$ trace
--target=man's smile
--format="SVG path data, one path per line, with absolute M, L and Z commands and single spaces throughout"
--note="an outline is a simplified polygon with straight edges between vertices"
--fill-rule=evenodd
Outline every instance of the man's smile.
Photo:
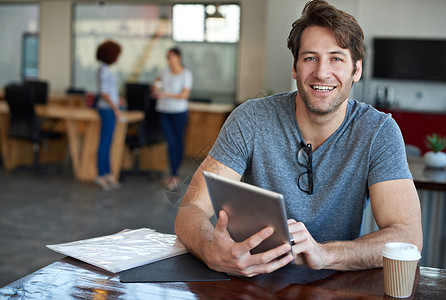
M 310 85 L 311 88 L 316 91 L 327 92 L 334 90 L 336 88 L 335 86 L 319 85 Z

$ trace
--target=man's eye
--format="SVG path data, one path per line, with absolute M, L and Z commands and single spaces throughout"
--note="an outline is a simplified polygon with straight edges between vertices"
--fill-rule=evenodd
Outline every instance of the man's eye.
M 313 57 L 307 57 L 303 59 L 305 60 L 303 61 L 313 61 L 317 60 Z
M 344 61 L 342 59 L 338 57 L 335 57 L 331 59 L 334 61 Z

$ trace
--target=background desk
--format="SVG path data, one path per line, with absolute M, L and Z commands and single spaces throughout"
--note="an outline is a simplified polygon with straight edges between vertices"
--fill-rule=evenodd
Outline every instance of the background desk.
M 424 245 L 421 265 L 432 266 L 446 268 L 446 169 L 439 169 L 441 170 L 426 168 L 423 158 L 408 158 L 409 166 L 414 179 L 415 185 L 417 189 L 420 200 L 422 216 Z
M 231 277 L 229 281 L 199 282 L 132 283 L 121 283 L 117 275 L 104 271 L 71 258 L 65 258 L 27 276 L 0 289 L 0 297 L 10 297 L 10 299 L 359 299 L 363 300 L 372 299 L 392 299 L 384 295 L 383 278 L 382 268 L 356 272 L 313 271 L 293 266 L 288 266 L 270 274 L 265 274 L 250 278 Z M 409 299 L 443 299 L 446 294 L 446 270 L 427 268 L 422 267 L 418 270 L 414 287 L 414 295 Z
M 198 164 L 205 158 L 212 147 L 224 122 L 234 107 L 233 105 L 189 102 L 189 106 L 187 126 L 185 134 L 185 156 L 190 157 Z M 166 143 L 161 143 L 140 149 L 138 163 L 137 167 L 141 170 L 165 172 L 168 168 L 167 147 Z M 124 155 L 125 157 L 123 164 L 123 169 L 131 169 L 135 162 L 134 158 L 127 147 Z
M 414 179 L 415 184 L 417 189 L 442 191 L 446 191 L 446 169 L 436 169 L 426 168 L 423 158 L 413 157 L 409 157 L 409 166 Z
M 86 96 L 82 94 L 65 94 L 59 93 L 61 94 L 51 94 L 48 98 L 47 102 L 49 103 L 47 104 L 58 104 L 66 106 L 75 107 L 86 107 L 86 102 L 85 98 Z
M 53 93 L 51 94 L 50 94 L 47 100 L 48 105 L 49 104 L 57 104 L 74 107 L 85 107 L 86 105 L 85 95 L 83 94 L 71 94 L 57 93 Z M 6 101 L 5 96 L 2 91 L 1 93 L 0 91 L 0 101 Z
M 51 118 L 63 120 L 67 135 L 73 169 L 74 177 L 79 180 L 84 181 L 93 181 L 97 176 L 97 149 L 99 140 L 100 122 L 100 118 L 96 110 L 84 107 L 73 107 L 62 105 L 56 105 L 49 104 L 45 105 L 35 105 L 36 114 L 40 117 Z M 128 123 L 141 121 L 144 117 L 143 112 L 123 112 L 121 121 L 117 123 L 114 133 L 111 156 L 112 166 L 112 171 L 116 178 L 119 178 L 127 131 L 127 127 Z M 9 118 L 9 108 L 6 102 L 0 100 L 0 134 L 3 163 L 6 169 L 12 169 L 16 166 L 18 162 L 13 160 L 13 153 L 18 147 L 8 138 Z
M 212 147 L 216 139 L 221 128 L 229 114 L 234 109 L 234 105 L 213 104 L 189 102 L 189 107 L 188 124 L 187 124 L 185 140 L 185 155 L 191 157 L 205 158 Z

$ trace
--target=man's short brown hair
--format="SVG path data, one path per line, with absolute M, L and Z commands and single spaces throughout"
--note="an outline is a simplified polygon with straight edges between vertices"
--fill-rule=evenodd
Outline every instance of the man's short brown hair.
M 117 43 L 111 40 L 108 40 L 104 42 L 97 48 L 96 56 L 97 60 L 98 60 L 106 64 L 110 65 L 117 61 L 118 58 L 121 52 L 121 46 Z
M 356 72 L 356 62 L 364 58 L 365 52 L 363 43 L 364 37 L 363 31 L 354 17 L 336 8 L 323 0 L 314 0 L 306 3 L 306 4 L 302 12 L 302 16 L 292 24 L 292 29 L 287 40 L 288 46 L 292 53 L 296 64 L 299 52 L 302 33 L 308 26 L 316 26 L 331 28 L 335 34 L 336 40 L 340 47 L 350 50 L 352 56 L 354 68 Z

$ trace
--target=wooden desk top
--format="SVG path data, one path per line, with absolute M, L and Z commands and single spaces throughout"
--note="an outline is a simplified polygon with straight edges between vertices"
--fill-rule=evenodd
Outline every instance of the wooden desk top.
M 48 97 L 48 103 L 62 103 L 77 102 L 75 103 L 85 102 L 85 97 L 87 97 L 83 94 L 76 94 L 56 93 L 51 93 Z M 0 100 L 6 100 L 5 96 L 3 91 L 0 91 Z
M 89 121 L 87 120 L 95 121 L 99 120 L 99 116 L 96 110 L 91 108 L 83 107 L 74 107 L 55 105 L 50 104 L 44 105 L 39 104 L 35 105 L 36 115 L 43 117 L 62 119 L 69 119 L 83 121 Z M 122 111 L 122 117 L 120 121 L 129 123 L 141 121 L 144 117 L 144 113 L 139 111 Z M 9 108 L 6 102 L 2 101 L 0 104 L 0 113 L 9 113 Z
M 48 98 L 48 101 L 53 102 L 63 101 L 78 100 L 85 100 L 86 95 L 84 94 L 75 94 L 57 93 L 51 93 Z
M 209 103 L 205 103 L 189 102 L 188 107 L 189 111 L 205 112 L 212 113 L 229 113 L 234 109 L 234 105 L 230 104 L 223 104 Z
M 69 298 L 84 299 L 363 299 L 392 299 L 384 295 L 383 278 L 382 268 L 356 272 L 314 271 L 294 266 L 288 266 L 270 274 L 265 274 L 250 278 L 231 277 L 230 281 L 196 282 L 131 283 L 121 283 L 118 276 L 71 258 L 66 258 L 54 263 L 0 289 L 0 296 L 24 299 L 65 299 Z M 446 292 L 446 270 L 420 267 L 417 272 L 414 287 L 414 295 L 409 299 L 443 299 Z

